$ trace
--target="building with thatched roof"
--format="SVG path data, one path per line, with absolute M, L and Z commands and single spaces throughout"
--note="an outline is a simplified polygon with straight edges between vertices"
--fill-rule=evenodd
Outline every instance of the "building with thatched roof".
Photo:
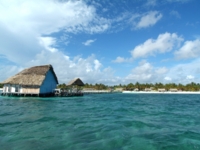
M 9 93 L 16 94 L 22 94 L 26 95 L 31 94 L 35 94 L 39 95 L 44 94 L 48 94 L 53 93 L 58 83 L 58 80 L 54 71 L 53 67 L 50 65 L 45 65 L 41 66 L 36 66 L 26 69 L 11 77 L 2 82 L 4 85 L 3 90 L 3 94 L 11 94 Z
M 69 91 L 68 92 L 72 94 L 76 93 L 79 94 L 77 93 L 82 93 L 81 89 L 82 91 L 81 86 L 84 86 L 84 84 L 80 78 L 76 78 L 72 80 L 66 85 L 69 87 Z
M 161 88 L 157 90 L 160 92 L 165 92 L 167 90 L 163 88 Z
M 66 85 L 69 86 L 84 86 L 84 84 L 80 78 L 76 78 L 72 80 Z

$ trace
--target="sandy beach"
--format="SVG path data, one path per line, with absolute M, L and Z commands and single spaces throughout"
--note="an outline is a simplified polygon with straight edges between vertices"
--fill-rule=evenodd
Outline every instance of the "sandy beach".
M 138 94 L 200 94 L 200 91 L 195 92 L 189 91 L 183 91 L 173 92 L 167 91 L 165 92 L 151 91 L 146 92 L 148 91 L 123 91 L 122 93 Z

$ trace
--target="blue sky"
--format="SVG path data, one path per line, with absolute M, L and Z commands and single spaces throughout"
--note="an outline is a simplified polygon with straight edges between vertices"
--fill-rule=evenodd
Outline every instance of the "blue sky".
M 39 65 L 52 64 L 57 75 L 60 83 L 66 83 L 70 80 L 76 77 L 80 78 L 86 83 L 103 83 L 108 85 L 133 83 L 137 82 L 144 83 L 155 83 L 157 82 L 168 83 L 172 82 L 186 84 L 192 82 L 200 83 L 200 18 L 199 20 L 200 12 L 200 1 L 196 0 L 118 0 L 114 1 L 110 0 L 31 0 L 8 0 L 6 1 L 0 0 L 0 34 L 1 38 L 0 43 L 0 82 L 28 67 Z

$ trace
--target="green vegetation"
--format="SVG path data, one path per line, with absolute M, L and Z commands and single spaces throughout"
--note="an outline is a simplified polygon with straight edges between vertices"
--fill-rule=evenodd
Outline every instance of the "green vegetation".
M 91 88 L 97 90 L 107 90 L 109 87 L 106 85 L 99 83 L 101 84 L 97 84 L 97 83 L 93 85 L 91 84 L 85 83 L 84 88 Z
M 148 83 L 142 84 L 138 82 L 134 83 L 136 84 L 130 83 L 127 85 L 115 85 L 114 88 L 123 88 L 123 90 L 127 90 L 131 91 L 137 89 L 140 91 L 144 91 L 146 87 L 147 88 L 151 88 L 153 90 L 163 89 L 167 90 L 167 91 L 171 89 L 175 89 L 183 91 L 200 91 L 200 84 L 198 83 L 191 82 L 191 83 L 185 85 L 181 84 L 169 83 L 165 84 L 159 83 L 152 84 L 151 82 L 150 84 Z
M 113 89 L 122 88 L 124 90 L 132 91 L 136 89 L 138 89 L 140 91 L 144 91 L 146 87 L 147 88 L 151 88 L 153 90 L 164 89 L 168 91 L 168 90 L 172 89 L 176 89 L 182 91 L 200 91 L 200 84 L 198 83 L 191 82 L 191 83 L 185 85 L 181 84 L 169 83 L 165 84 L 159 83 L 151 84 L 153 83 L 142 83 L 136 82 L 135 84 L 131 83 L 130 83 L 126 85 L 122 85 L 122 84 L 111 86 L 106 85 L 99 83 L 101 84 L 93 84 L 85 83 L 85 85 L 81 88 L 88 88 L 96 90 L 102 90 Z M 66 89 L 68 88 L 66 84 L 59 84 L 57 87 L 57 88 Z
M 68 89 L 67 85 L 64 83 L 63 84 L 59 84 L 57 87 L 57 88 L 62 89 Z
M 0 88 L 3 88 L 3 84 L 0 84 Z
M 89 88 L 97 90 L 105 90 L 109 89 L 109 87 L 103 84 L 97 84 L 97 83 L 93 85 L 94 84 L 90 84 L 86 83 L 85 84 L 82 88 Z M 68 89 L 68 87 L 64 82 L 63 84 L 59 84 L 57 87 L 57 88 L 64 89 Z

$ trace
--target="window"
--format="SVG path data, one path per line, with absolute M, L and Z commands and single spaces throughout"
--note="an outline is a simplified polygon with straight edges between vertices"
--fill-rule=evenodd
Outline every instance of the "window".
M 15 87 L 15 92 L 19 92 L 19 86 L 17 84 Z

